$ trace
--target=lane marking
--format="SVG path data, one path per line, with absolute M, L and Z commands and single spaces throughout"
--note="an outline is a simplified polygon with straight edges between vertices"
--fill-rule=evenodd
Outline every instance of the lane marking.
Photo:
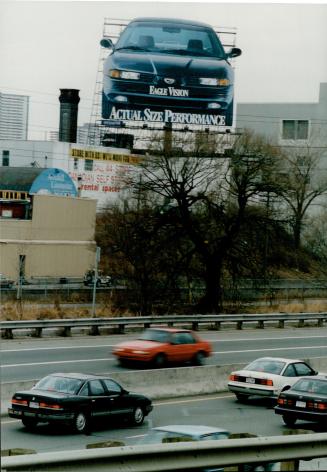
M 63 364 L 89 362 L 104 362 L 115 361 L 115 358 L 106 358 L 100 359 L 96 358 L 94 359 L 70 360 L 42 362 L 30 363 L 10 364 L 2 365 L 1 368 L 8 368 L 26 366 L 35 366 L 57 364 Z M 302 349 L 319 349 L 326 348 L 326 344 L 321 346 L 310 346 L 304 347 L 300 346 L 296 347 L 269 348 L 263 349 L 243 350 L 223 351 L 225 352 L 214 351 L 213 354 L 220 355 L 230 354 L 235 353 L 248 353 L 253 352 L 274 351 L 278 351 Z
M 277 341 L 286 340 L 307 339 L 323 338 L 327 339 L 327 335 L 320 335 L 308 336 L 303 336 L 293 336 L 270 338 L 272 337 L 264 338 L 247 338 L 223 339 L 212 339 L 208 341 L 213 342 L 217 342 L 221 343 L 232 342 L 242 342 L 261 341 L 272 340 L 270 341 L 279 340 Z M 49 350 L 53 350 L 76 349 L 96 348 L 116 347 L 117 343 L 115 344 L 93 345 L 71 346 L 66 346 L 44 347 L 34 348 L 12 349 L 1 349 L 2 353 L 33 351 Z

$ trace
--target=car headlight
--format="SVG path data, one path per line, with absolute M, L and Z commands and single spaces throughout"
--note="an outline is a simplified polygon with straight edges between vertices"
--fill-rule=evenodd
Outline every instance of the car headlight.
M 229 86 L 230 84 L 230 83 L 229 79 L 225 78 L 220 79 L 218 78 L 199 78 L 199 81 L 201 85 L 218 86 Z
M 109 70 L 109 76 L 113 78 L 127 79 L 130 80 L 139 80 L 140 76 L 140 73 L 131 71 L 127 71 L 114 69 L 110 69 L 112 70 Z

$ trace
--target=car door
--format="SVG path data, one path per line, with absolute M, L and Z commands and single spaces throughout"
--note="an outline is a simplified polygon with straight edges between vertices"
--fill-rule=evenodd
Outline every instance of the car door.
M 103 379 L 103 383 L 104 383 L 107 395 L 110 412 L 110 415 L 127 415 L 132 413 L 134 405 L 132 404 L 127 392 L 124 391 L 121 386 L 111 379 Z
M 173 334 L 171 338 L 170 355 L 170 360 L 174 362 L 184 362 L 189 360 L 193 357 L 195 349 L 195 341 L 191 333 L 183 332 L 178 332 Z
M 283 372 L 282 383 L 280 386 L 281 387 L 288 385 L 292 386 L 298 379 L 298 377 L 303 376 L 314 375 L 315 373 L 306 363 L 302 362 L 294 362 L 289 364 L 288 365 Z
M 92 418 L 97 418 L 109 415 L 110 413 L 110 399 L 107 394 L 105 388 L 100 379 L 89 380 L 88 385 L 89 392 L 88 394 L 90 398 L 90 404 L 91 402 L 90 411 Z

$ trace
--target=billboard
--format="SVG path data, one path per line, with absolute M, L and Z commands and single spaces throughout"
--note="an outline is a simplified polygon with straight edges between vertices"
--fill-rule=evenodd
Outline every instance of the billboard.
M 103 124 L 108 120 L 133 121 L 165 123 L 176 123 L 188 125 L 201 125 L 232 126 L 233 120 L 234 86 L 234 71 L 229 59 L 241 55 L 241 50 L 235 47 L 226 53 L 214 29 L 210 26 L 202 23 L 186 20 L 151 18 L 140 18 L 131 21 L 123 31 L 115 45 L 108 39 L 102 39 L 101 45 L 112 50 L 105 62 L 103 72 L 102 114 Z

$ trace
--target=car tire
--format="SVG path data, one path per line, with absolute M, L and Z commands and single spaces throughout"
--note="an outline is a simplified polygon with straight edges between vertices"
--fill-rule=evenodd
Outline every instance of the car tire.
M 165 366 L 166 362 L 166 358 L 164 354 L 162 353 L 158 353 L 153 360 L 153 364 L 155 368 L 161 368 Z
M 289 415 L 286 414 L 282 416 L 284 422 L 286 426 L 290 427 L 294 427 L 294 426 L 296 422 L 296 418 L 293 417 Z
M 34 429 L 37 425 L 38 421 L 37 420 L 33 418 L 29 418 L 25 417 L 26 418 L 22 418 L 22 422 L 26 429 L 30 430 Z
M 205 355 L 203 351 L 199 351 L 195 354 L 194 359 L 194 365 L 198 366 L 202 366 L 204 363 Z
M 88 416 L 85 412 L 81 411 L 77 412 L 74 418 L 73 425 L 74 431 L 81 434 L 86 433 L 89 431 L 89 420 Z
M 239 393 L 235 393 L 235 395 L 238 401 L 242 403 L 248 402 L 247 401 L 249 396 L 245 394 Z
M 145 416 L 142 407 L 138 406 L 134 408 L 132 416 L 132 424 L 137 426 L 142 425 Z

